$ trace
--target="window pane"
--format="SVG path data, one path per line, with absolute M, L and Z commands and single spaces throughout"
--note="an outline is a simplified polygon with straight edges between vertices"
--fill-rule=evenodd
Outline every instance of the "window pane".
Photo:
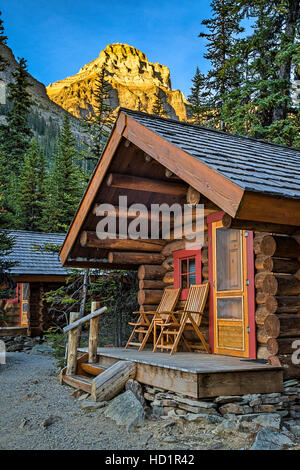
M 196 284 L 196 274 L 189 274 L 189 288 L 190 286 L 190 285 L 195 284 Z
M 28 303 L 26 302 L 25 301 L 22 305 L 22 309 L 23 313 L 27 313 L 28 311 Z
M 187 276 L 185 275 L 181 277 L 181 288 L 184 289 L 188 287 L 187 282 Z
M 233 320 L 231 319 L 238 320 L 242 320 L 243 318 L 243 312 L 242 297 L 237 297 L 233 298 L 218 298 L 217 301 L 217 318 L 220 319 Z
M 195 258 L 190 258 L 189 261 L 189 272 L 195 272 Z
M 29 296 L 29 283 L 23 283 L 23 300 L 28 300 Z
M 241 271 L 241 234 L 240 230 L 220 228 L 216 230 L 216 260 L 217 282 L 217 291 L 242 290 Z
M 183 259 L 185 260 L 181 260 L 181 273 L 183 274 L 188 272 L 187 267 L 187 259 Z

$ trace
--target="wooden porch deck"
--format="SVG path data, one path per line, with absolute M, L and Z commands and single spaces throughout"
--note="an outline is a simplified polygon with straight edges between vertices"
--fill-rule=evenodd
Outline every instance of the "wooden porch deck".
M 270 393 L 283 391 L 283 371 L 281 367 L 277 367 L 247 359 L 228 356 L 183 352 L 171 356 L 165 353 L 153 352 L 149 350 L 139 351 L 131 349 L 117 348 L 97 348 L 98 362 L 106 368 L 120 360 L 132 361 L 137 363 L 137 369 L 136 380 L 144 384 L 180 393 L 196 398 L 213 397 L 223 395 L 241 395 L 251 393 Z M 82 352 L 87 352 L 87 348 L 78 348 Z

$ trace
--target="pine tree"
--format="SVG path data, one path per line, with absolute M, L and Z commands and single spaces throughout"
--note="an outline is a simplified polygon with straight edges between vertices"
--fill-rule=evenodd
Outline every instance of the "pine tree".
M 209 101 L 209 92 L 206 87 L 207 78 L 200 72 L 198 67 L 197 67 L 195 75 L 192 81 L 193 85 L 191 88 L 191 93 L 188 98 L 191 105 L 190 108 L 191 120 L 193 124 L 198 125 L 203 125 L 207 122 L 208 118 L 207 113 L 210 108 Z
M 211 7 L 213 14 L 211 19 L 203 20 L 201 24 L 207 28 L 208 32 L 200 32 L 199 37 L 206 39 L 208 52 L 203 56 L 210 61 L 212 67 L 209 71 L 207 77 L 207 88 L 210 92 L 214 117 L 214 123 L 216 127 L 224 128 L 224 124 L 220 115 L 225 95 L 230 91 L 236 88 L 240 83 L 240 75 L 238 63 L 235 54 L 235 45 L 239 34 L 243 32 L 243 28 L 239 25 L 242 16 L 239 10 L 235 9 L 236 2 L 233 0 L 212 0 Z
M 85 131 L 88 135 L 87 150 L 86 154 L 84 158 L 88 170 L 93 170 L 94 167 L 98 162 L 102 155 L 103 150 L 107 140 L 114 121 L 113 115 L 113 111 L 110 105 L 110 85 L 105 79 L 105 69 L 104 68 L 98 73 L 93 92 L 93 115 L 86 117 L 83 121 L 83 126 Z
M 10 108 L 6 117 L 7 123 L 1 137 L 0 143 L 6 154 L 8 169 L 12 172 L 18 175 L 23 162 L 25 152 L 28 150 L 32 134 L 28 124 L 28 117 L 32 102 L 28 89 L 30 85 L 28 78 L 26 60 L 22 58 L 18 61 L 17 69 L 13 74 L 13 81 L 8 86 L 8 101 Z
M 39 147 L 36 139 L 32 139 L 30 147 L 25 155 L 20 178 L 19 211 L 18 209 L 19 215 L 18 219 L 21 229 L 27 230 L 38 231 L 41 229 L 41 221 L 42 213 L 45 197 L 45 157 L 43 152 Z
M 240 63 L 244 64 L 243 79 L 239 87 L 227 93 L 222 111 L 222 117 L 227 124 L 227 128 L 232 132 L 250 135 L 286 145 L 299 145 L 299 111 L 292 105 L 291 93 L 293 70 L 296 66 L 296 58 L 299 53 L 299 45 L 296 38 L 297 30 L 297 20 L 299 23 L 299 2 L 294 0 L 279 0 L 275 2 L 271 0 L 257 0 L 253 2 L 243 2 L 243 11 L 253 18 L 253 34 L 239 41 L 236 48 L 236 54 Z
M 69 116 L 66 114 L 58 141 L 53 169 L 50 170 L 48 180 L 46 184 L 46 200 L 44 205 L 42 226 L 44 231 L 66 231 L 73 218 L 84 189 L 82 183 L 83 177 L 79 165 L 75 162 L 78 158 L 78 153 L 75 146 L 75 140 L 70 127 Z
M 166 110 L 165 112 L 164 106 L 158 90 L 155 100 L 153 104 L 152 110 L 152 114 L 162 117 L 166 117 L 167 115 Z
M 3 23 L 3 21 L 1 17 L 2 16 L 2 12 L 0 10 L 0 47 L 7 44 L 7 37 L 5 34 Z M 0 72 L 4 71 L 6 64 L 7 66 L 7 61 L 1 53 L 0 51 Z

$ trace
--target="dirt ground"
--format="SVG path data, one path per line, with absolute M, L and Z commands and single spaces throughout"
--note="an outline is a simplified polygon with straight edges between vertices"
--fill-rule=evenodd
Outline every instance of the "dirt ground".
M 256 438 L 254 434 L 241 432 L 231 429 L 221 431 L 216 429 L 216 425 L 188 422 L 182 419 L 178 420 L 155 418 L 148 419 L 132 432 L 128 431 L 102 415 L 103 409 L 87 411 L 80 408 L 83 402 L 71 396 L 72 388 L 59 385 L 57 379 L 58 369 L 54 360 L 47 355 L 18 352 L 7 354 L 7 363 L 0 366 L 0 450 L 58 450 L 62 449 L 115 450 L 149 449 L 153 450 L 174 449 L 178 450 L 191 449 L 248 449 Z

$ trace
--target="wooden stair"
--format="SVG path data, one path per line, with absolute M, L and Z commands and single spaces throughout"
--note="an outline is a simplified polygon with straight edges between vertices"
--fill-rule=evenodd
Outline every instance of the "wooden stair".
M 97 363 L 91 363 L 85 362 L 80 364 L 80 368 L 85 372 L 91 375 L 96 376 L 103 372 L 107 368 Z
M 79 389 L 88 393 L 91 393 L 92 385 L 92 378 L 86 376 L 80 375 L 63 375 L 62 379 L 64 383 L 65 383 L 75 388 Z
M 68 334 L 68 343 L 67 366 L 62 369 L 60 373 L 59 380 L 60 384 L 65 384 L 88 393 L 94 401 L 103 401 L 111 399 L 119 393 L 124 387 L 127 380 L 135 377 L 136 373 L 136 364 L 129 361 L 118 361 L 107 368 L 99 363 L 99 357 L 97 353 L 97 344 L 99 324 L 99 316 L 106 310 L 106 306 L 100 309 L 98 302 L 92 302 L 92 313 L 76 320 L 77 312 L 71 312 L 70 319 L 70 324 L 64 328 L 64 332 Z M 88 321 L 90 322 L 89 345 L 88 352 L 82 355 L 78 354 L 78 327 Z

